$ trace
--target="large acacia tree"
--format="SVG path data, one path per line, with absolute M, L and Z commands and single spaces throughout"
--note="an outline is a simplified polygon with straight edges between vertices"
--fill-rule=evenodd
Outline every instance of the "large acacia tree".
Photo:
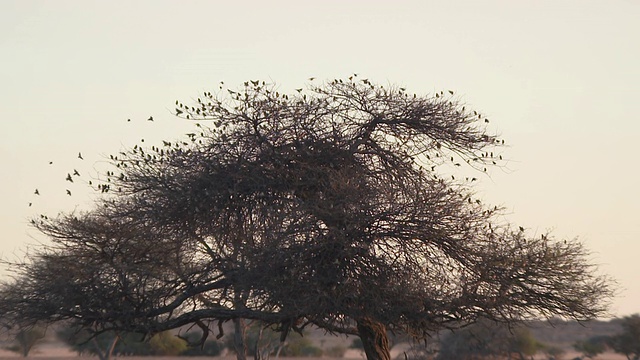
M 227 320 L 254 319 L 275 326 L 285 338 L 289 332 L 312 324 L 331 332 L 361 336 L 368 359 L 389 359 L 387 331 L 401 331 L 420 339 L 444 327 L 457 327 L 482 317 L 507 322 L 533 317 L 557 315 L 586 320 L 605 312 L 604 300 L 612 293 L 607 278 L 597 275 L 583 246 L 577 241 L 556 241 L 548 234 L 529 236 L 523 228 L 505 223 L 498 207 L 486 206 L 473 195 L 472 183 L 494 165 L 501 166 L 499 150 L 504 141 L 487 131 L 488 120 L 447 93 L 417 97 L 396 86 L 381 86 L 353 76 L 284 94 L 274 86 L 253 80 L 237 91 L 205 93 L 190 106 L 176 102 L 175 115 L 198 122 L 195 132 L 184 139 L 149 148 L 135 146 L 112 158 L 114 168 L 97 188 L 105 194 L 91 211 L 33 220 L 34 226 L 53 241 L 32 251 L 24 263 L 14 265 L 15 279 L 4 284 L 0 306 L 6 318 L 24 321 L 70 321 L 97 331 L 122 330 L 153 333 L 190 324 L 199 325 L 206 334 Z M 447 172 L 466 167 L 473 174 L 465 179 Z

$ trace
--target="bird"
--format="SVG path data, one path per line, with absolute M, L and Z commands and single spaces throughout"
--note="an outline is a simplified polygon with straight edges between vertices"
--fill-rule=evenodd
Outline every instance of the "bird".
M 183 113 L 183 111 L 177 108 L 174 110 L 176 111 L 176 115 L 179 115 Z
M 525 229 L 523 228 L 525 227 L 519 226 L 519 230 L 522 232 L 524 232 Z
M 307 80 L 312 81 L 316 78 L 315 77 L 311 77 Z
M 127 122 L 130 122 L 132 120 L 129 118 L 128 117 Z
M 74 170 L 73 175 L 78 176 L 80 176 L 79 172 L 75 169 Z
M 40 194 L 38 189 L 35 189 L 34 194 L 36 195 L 40 195 Z
M 67 195 L 71 196 L 71 191 L 67 189 L 66 192 Z
M 78 158 L 82 160 L 83 160 L 83 158 L 81 152 L 78 153 Z
M 68 173 L 66 179 L 67 181 L 72 182 L 73 182 L 73 180 L 71 176 L 72 175 Z
M 32 204 L 30 201 L 28 205 L 30 208 L 32 205 Z
M 454 91 L 450 90 L 447 91 L 452 95 L 454 94 Z
M 50 160 L 49 165 L 52 165 L 53 163 L 53 161 L 51 161 Z
M 151 116 L 146 120 L 150 121 L 154 121 L 152 116 Z

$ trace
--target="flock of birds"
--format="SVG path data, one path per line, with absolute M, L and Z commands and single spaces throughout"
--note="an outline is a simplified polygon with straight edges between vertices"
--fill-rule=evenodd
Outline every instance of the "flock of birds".
M 66 182 L 74 183 L 74 178 L 82 176 L 77 169 L 73 169 L 73 171 L 67 172 L 65 179 Z M 33 194 L 37 196 L 42 196 L 39 188 L 35 188 Z M 72 196 L 72 192 L 68 187 L 65 190 L 66 195 Z M 77 159 L 84 160 L 82 152 L 78 152 Z M 150 116 L 146 121 L 154 121 L 153 116 Z M 33 201 L 28 203 L 28 207 L 32 207 L 34 203 Z M 53 165 L 55 161 L 49 161 L 48 164 Z M 93 183 L 89 179 L 88 184 L 91 186 Z M 127 122 L 131 122 L 131 119 L 127 119 Z

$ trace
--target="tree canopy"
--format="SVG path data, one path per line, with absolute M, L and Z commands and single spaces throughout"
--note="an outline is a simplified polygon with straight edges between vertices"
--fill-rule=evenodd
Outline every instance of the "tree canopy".
M 444 327 L 457 327 L 483 317 L 505 322 L 554 314 L 583 320 L 602 314 L 611 291 L 608 278 L 598 275 L 580 241 L 556 241 L 550 234 L 530 235 L 523 228 L 506 223 L 499 207 L 486 205 L 472 192 L 476 177 L 503 163 L 498 151 L 505 142 L 487 130 L 489 120 L 462 104 L 451 91 L 419 96 L 395 85 L 381 86 L 353 75 L 350 79 L 329 81 L 284 95 L 276 86 L 257 81 L 247 81 L 241 89 L 205 93 L 190 106 L 176 101 L 175 115 L 199 123 L 185 139 L 163 142 L 163 146 L 133 147 L 110 159 L 114 166 L 97 186 L 103 194 L 92 210 L 34 219 L 32 224 L 52 241 L 30 253 L 24 263 L 13 265 L 15 280 L 3 283 L 1 312 L 5 318 L 26 321 L 67 321 L 99 331 L 126 330 L 152 334 L 190 324 L 214 331 L 226 320 L 243 318 L 275 325 L 285 339 L 289 331 L 315 325 L 330 332 L 360 335 L 368 359 L 388 358 L 386 330 L 401 331 L 420 339 Z M 444 171 L 461 167 L 475 169 L 471 178 L 456 178 Z
M 640 314 L 635 314 L 633 315 L 624 317 L 621 321 L 622 328 L 622 332 L 608 339 L 608 343 L 615 352 L 625 355 L 629 359 L 637 360 L 640 359 Z

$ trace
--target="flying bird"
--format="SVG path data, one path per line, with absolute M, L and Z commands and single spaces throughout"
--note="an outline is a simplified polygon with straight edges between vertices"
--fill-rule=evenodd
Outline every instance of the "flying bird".
M 73 178 L 72 180 L 71 174 L 68 173 L 66 179 L 68 181 L 73 183 Z
M 79 172 L 75 169 L 74 170 L 73 175 L 78 176 L 80 176 Z
M 30 201 L 28 205 L 30 208 L 32 205 L 32 204 Z
M 151 116 L 146 120 L 150 121 L 154 121 L 152 116 Z
M 78 158 L 82 160 L 83 160 L 83 158 L 81 152 L 78 153 Z
M 523 228 L 525 227 L 519 226 L 519 230 L 522 232 L 524 232 L 525 229 Z
M 67 189 L 66 192 L 67 195 L 71 196 L 71 191 Z
M 50 160 L 49 165 L 52 165 L 53 163 L 53 161 L 51 161 Z

